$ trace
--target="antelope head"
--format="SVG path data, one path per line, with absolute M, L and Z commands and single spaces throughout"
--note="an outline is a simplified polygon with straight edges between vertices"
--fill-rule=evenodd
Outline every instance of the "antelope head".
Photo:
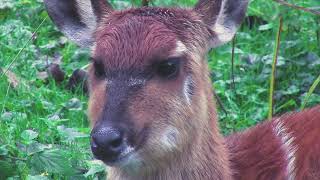
M 109 3 L 103 0 L 45 0 L 46 7 L 52 20 L 65 35 L 82 47 L 91 48 L 91 64 L 89 70 L 89 85 L 90 89 L 89 116 L 92 125 L 91 142 L 91 148 L 95 157 L 110 166 L 123 169 L 135 169 L 139 171 L 147 171 L 167 165 L 195 146 L 201 136 L 209 129 L 217 129 L 215 119 L 211 119 L 211 114 L 215 112 L 210 104 L 212 98 L 209 74 L 205 58 L 208 51 L 231 40 L 245 15 L 247 0 L 201 0 L 192 8 L 163 8 L 153 7 L 133 8 L 126 10 L 114 10 Z

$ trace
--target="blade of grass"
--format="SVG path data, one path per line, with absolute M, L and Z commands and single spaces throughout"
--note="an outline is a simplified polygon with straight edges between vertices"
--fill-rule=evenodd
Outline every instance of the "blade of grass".
M 22 52 L 29 44 L 33 38 L 34 36 L 38 31 L 47 18 L 46 16 L 36 29 L 33 33 L 31 37 L 29 39 L 24 45 L 22 49 L 19 50 L 19 51 L 13 59 L 8 66 L 6 70 L 3 71 L 0 77 L 2 78 L 5 74 L 9 71 L 13 64 L 15 62 Z
M 312 94 L 317 86 L 319 85 L 320 81 L 320 74 L 319 76 L 314 82 L 310 88 L 308 92 L 306 97 L 305 98 L 303 103 L 301 107 L 301 110 L 303 110 L 306 106 Z
M 232 41 L 232 49 L 231 64 L 232 64 L 231 67 L 231 72 L 232 84 L 231 86 L 233 89 L 236 96 L 236 88 L 235 81 L 234 68 L 234 64 L 235 52 L 236 36 L 236 34 Z
M 278 59 L 279 49 L 281 36 L 282 26 L 282 17 L 280 17 L 279 20 L 279 26 L 278 31 L 276 36 L 274 52 L 272 66 L 272 71 L 270 79 L 269 97 L 269 109 L 268 118 L 271 119 L 272 119 L 273 115 L 274 101 L 274 95 L 275 85 L 276 67 Z

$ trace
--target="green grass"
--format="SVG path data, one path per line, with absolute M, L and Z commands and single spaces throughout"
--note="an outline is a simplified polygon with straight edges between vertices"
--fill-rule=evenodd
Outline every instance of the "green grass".
M 16 89 L 9 85 L 6 76 L 0 77 L 0 179 L 97 179 L 104 177 L 103 166 L 97 162 L 93 160 L 89 147 L 89 123 L 86 115 L 87 97 L 79 92 L 72 93 L 65 88 L 67 81 L 57 85 L 52 79 L 42 80 L 37 74 L 44 70 L 47 62 L 58 62 L 61 57 L 61 67 L 70 75 L 75 68 L 80 68 L 87 64 L 88 54 L 63 38 L 62 34 L 57 31 L 48 17 L 40 0 L 6 0 L 0 6 L 0 67 L 6 69 L 17 56 L 10 70 L 20 78 L 20 84 Z M 247 14 L 265 22 L 259 23 L 254 23 L 251 28 L 246 21 L 237 35 L 235 54 L 235 89 L 232 88 L 231 69 L 231 56 L 232 48 L 231 43 L 210 52 L 209 57 L 209 65 L 212 72 L 213 87 L 220 98 L 226 113 L 219 107 L 220 123 L 223 133 L 227 134 L 247 128 L 267 118 L 268 112 L 269 84 L 276 36 L 279 16 L 283 16 L 283 28 L 278 59 L 274 93 L 274 113 L 278 114 L 297 109 L 302 106 L 308 93 L 307 107 L 320 103 L 320 88 L 314 85 L 309 93 L 310 88 L 320 74 L 320 52 L 319 27 L 320 17 L 303 12 L 280 6 L 272 1 L 252 0 Z M 155 0 L 153 4 L 169 6 L 173 5 L 190 6 L 194 4 L 196 0 L 163 1 Z M 288 2 L 307 7 L 320 6 L 317 0 L 292 0 Z M 133 3 L 139 6 L 140 0 L 130 1 L 124 0 L 111 2 L 119 8 L 128 7 Z M 33 32 L 44 21 L 36 34 L 32 37 Z M 30 42 L 23 48 L 30 38 Z

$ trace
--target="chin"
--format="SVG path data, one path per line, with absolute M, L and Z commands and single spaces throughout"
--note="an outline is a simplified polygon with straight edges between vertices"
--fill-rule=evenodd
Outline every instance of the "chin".
M 135 150 L 131 150 L 127 153 L 121 154 L 119 157 L 111 161 L 102 160 L 106 165 L 112 168 L 116 168 L 121 169 L 127 171 L 138 171 L 141 167 L 143 165 L 142 160 L 138 154 Z

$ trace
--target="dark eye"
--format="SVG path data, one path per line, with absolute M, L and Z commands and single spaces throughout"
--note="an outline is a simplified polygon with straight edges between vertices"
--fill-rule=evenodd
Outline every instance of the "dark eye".
M 163 62 L 160 62 L 157 67 L 157 73 L 160 77 L 167 78 L 175 78 L 179 71 L 180 61 L 180 59 L 178 58 L 173 58 L 168 60 L 167 60 Z
M 104 67 L 102 63 L 98 62 L 93 62 L 95 76 L 98 78 L 103 78 L 105 75 Z

